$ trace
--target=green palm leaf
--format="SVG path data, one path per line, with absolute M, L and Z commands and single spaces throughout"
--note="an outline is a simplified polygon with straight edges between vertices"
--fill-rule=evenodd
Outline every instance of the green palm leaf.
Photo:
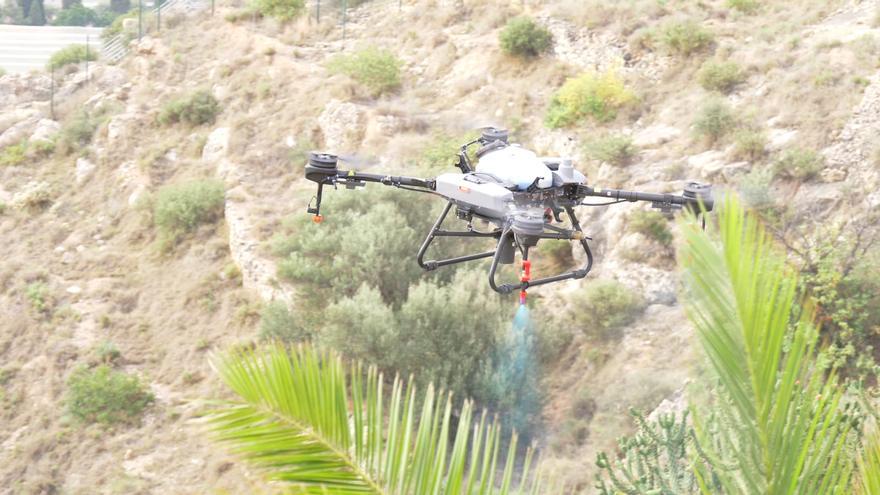
M 437 394 L 430 386 L 418 402 L 415 387 L 395 378 L 390 388 L 390 398 L 382 376 L 373 366 L 365 371 L 358 363 L 347 370 L 339 356 L 329 352 L 321 353 L 306 345 L 288 350 L 279 345 L 234 352 L 215 358 L 212 363 L 225 383 L 240 397 L 209 412 L 208 420 L 216 439 L 230 446 L 232 451 L 262 470 L 270 480 L 284 483 L 291 492 L 306 494 L 484 494 L 537 493 L 541 480 L 530 471 L 534 461 L 530 450 L 521 464 L 517 464 L 515 433 L 510 442 L 503 471 L 499 464 L 501 437 L 498 422 L 489 420 L 485 412 L 475 421 L 472 402 L 465 402 L 457 418 L 457 427 L 452 424 L 453 401 L 450 395 Z M 518 483 L 513 482 L 515 466 L 521 470 Z
M 717 460 L 713 464 L 728 468 L 698 473 L 708 487 L 710 477 L 728 493 L 757 494 L 805 494 L 844 493 L 849 483 L 853 467 L 848 448 L 851 426 L 841 405 L 842 391 L 833 375 L 829 376 L 816 367 L 816 328 L 813 323 L 814 313 L 808 301 L 798 295 L 796 273 L 790 269 L 754 215 L 746 213 L 735 197 L 729 196 L 718 213 L 719 240 L 696 228 L 685 228 L 685 242 L 680 252 L 688 301 L 687 309 L 718 386 L 714 397 L 717 422 L 698 409 L 694 423 L 709 456 Z M 712 422 L 714 430 L 710 435 L 707 425 Z
M 863 452 L 858 464 L 860 481 L 859 490 L 860 495 L 873 495 L 880 494 L 880 430 L 875 430 L 869 439 Z

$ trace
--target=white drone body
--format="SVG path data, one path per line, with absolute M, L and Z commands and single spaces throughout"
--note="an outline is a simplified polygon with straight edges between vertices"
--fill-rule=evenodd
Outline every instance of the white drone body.
M 533 152 L 518 145 L 507 145 L 488 150 L 480 155 L 474 172 L 442 174 L 436 178 L 436 191 L 462 207 L 466 207 L 479 216 L 500 221 L 507 216 L 514 203 L 514 192 L 549 190 L 564 184 L 582 184 L 586 182 L 586 176 L 574 169 L 570 159 L 539 157 Z

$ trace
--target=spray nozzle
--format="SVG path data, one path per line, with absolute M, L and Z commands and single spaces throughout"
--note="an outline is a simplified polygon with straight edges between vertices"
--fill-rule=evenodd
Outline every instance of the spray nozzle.
M 530 279 L 530 274 L 531 262 L 528 260 L 523 260 L 522 263 L 521 282 L 528 282 Z
M 526 288 L 530 279 L 530 274 L 531 262 L 527 259 L 522 261 L 522 268 L 521 277 L 522 289 L 520 293 L 520 305 L 525 305 L 527 296 Z

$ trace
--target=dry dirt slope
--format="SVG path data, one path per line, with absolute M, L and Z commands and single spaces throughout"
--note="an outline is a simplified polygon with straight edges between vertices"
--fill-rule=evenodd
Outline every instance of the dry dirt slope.
M 523 2 L 421 2 L 414 5 L 365 7 L 353 13 L 346 43 L 333 26 L 279 25 L 272 21 L 231 23 L 224 20 L 225 6 L 214 19 L 186 21 L 141 46 L 120 68 L 98 68 L 91 83 L 74 73 L 62 84 L 59 120 L 67 125 L 77 109 L 107 107 L 110 118 L 99 127 L 93 143 L 77 155 L 55 156 L 0 170 L 0 201 L 8 205 L 0 220 L 0 357 L 5 375 L 0 412 L 0 490 L 11 493 L 161 493 L 248 492 L 256 489 L 248 474 L 210 444 L 192 420 L 202 398 L 221 394 L 206 360 L 210 351 L 255 338 L 257 301 L 273 297 L 290 298 L 291 290 L 275 283 L 272 261 L 262 246 L 285 215 L 301 212 L 311 193 L 289 158 L 308 145 L 376 156 L 386 170 L 415 157 L 436 132 L 459 133 L 474 122 L 503 121 L 516 125 L 521 141 L 535 143 L 543 153 L 573 153 L 598 181 L 656 190 L 676 190 L 685 176 L 734 184 L 743 173 L 764 163 L 732 159 L 728 143 L 710 146 L 692 137 L 692 113 L 710 95 L 695 82 L 706 53 L 683 58 L 633 41 L 639 31 L 686 15 L 704 24 L 716 34 L 715 56 L 742 59 L 749 77 L 727 99 L 750 124 L 765 130 L 772 150 L 796 144 L 823 151 L 828 159 L 820 180 L 802 184 L 778 183 L 773 186 L 796 204 L 813 207 L 819 216 L 838 210 L 849 191 L 877 189 L 877 167 L 871 162 L 880 90 L 873 2 L 780 2 L 757 16 L 732 15 L 724 2 L 684 2 L 674 10 L 636 1 L 626 8 L 607 8 L 571 2 L 524 3 L 528 12 L 550 26 L 558 42 L 554 54 L 528 63 L 510 60 L 497 50 L 497 30 L 522 8 Z M 648 241 L 626 230 L 629 207 L 591 213 L 589 225 L 600 257 L 596 277 L 616 278 L 647 297 L 650 306 L 619 342 L 597 348 L 576 337 L 547 378 L 550 453 L 563 476 L 585 488 L 596 449 L 612 447 L 614 436 L 628 430 L 627 405 L 651 408 L 683 385 L 689 373 L 689 328 L 676 301 L 676 281 L 669 261 L 633 260 L 624 248 Z M 96 346 L 110 340 L 122 351 L 118 367 L 143 377 L 158 399 L 138 426 L 109 429 L 72 423 L 62 407 L 66 379 L 77 365 L 96 361 Z M 568 77 L 584 69 L 617 67 L 641 100 L 638 112 L 605 126 L 549 131 L 540 124 L 551 93 Z M 202 177 L 221 177 L 228 186 L 225 222 L 201 230 L 169 254 L 158 253 L 149 214 L 135 205 L 163 185 Z M 322 64 L 335 53 L 369 43 L 393 48 L 404 61 L 404 85 L 398 94 L 375 101 L 344 76 L 330 76 Z M 157 126 L 154 119 L 163 101 L 198 88 L 209 88 L 224 108 L 211 127 Z M 46 112 L 44 78 L 3 77 L 3 117 L 26 134 Z M 581 146 L 593 134 L 611 131 L 632 135 L 641 150 L 634 164 L 624 170 L 584 160 Z M 597 404 L 585 442 L 572 442 L 567 424 L 574 394 L 587 391 Z M 16 196 L 43 183 L 52 203 L 43 209 L 15 208 Z M 27 287 L 40 280 L 48 289 L 52 315 L 35 312 L 26 295 Z M 575 285 L 540 291 L 548 304 Z M 854 204 L 856 214 L 880 203 L 867 193 L 868 202 Z

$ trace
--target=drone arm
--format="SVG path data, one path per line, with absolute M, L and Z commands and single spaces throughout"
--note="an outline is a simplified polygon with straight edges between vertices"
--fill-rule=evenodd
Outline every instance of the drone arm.
M 341 184 L 351 189 L 362 186 L 367 182 L 371 182 L 423 192 L 434 192 L 436 182 L 432 179 L 425 179 L 413 177 L 361 173 L 353 170 L 346 171 L 337 169 L 323 170 L 318 167 L 308 166 L 306 170 L 306 178 L 319 184 L 313 207 L 310 202 L 307 212 L 313 214 L 316 222 L 320 222 L 323 218 L 320 214 L 323 186 Z
M 427 190 L 434 190 L 436 182 L 432 179 L 427 179 L 412 177 L 362 173 L 353 170 L 349 171 L 339 170 L 331 182 L 351 183 L 356 186 L 363 182 L 373 182 L 396 187 L 403 186 L 421 188 Z
M 689 192 L 688 188 L 683 195 L 652 193 L 612 189 L 592 188 L 583 187 L 580 196 L 587 197 L 598 197 L 607 198 L 623 202 L 629 202 L 644 201 L 653 203 L 653 207 L 667 210 L 685 207 L 697 212 L 701 209 L 701 203 L 706 212 L 713 210 L 714 202 L 710 192 L 697 191 Z

